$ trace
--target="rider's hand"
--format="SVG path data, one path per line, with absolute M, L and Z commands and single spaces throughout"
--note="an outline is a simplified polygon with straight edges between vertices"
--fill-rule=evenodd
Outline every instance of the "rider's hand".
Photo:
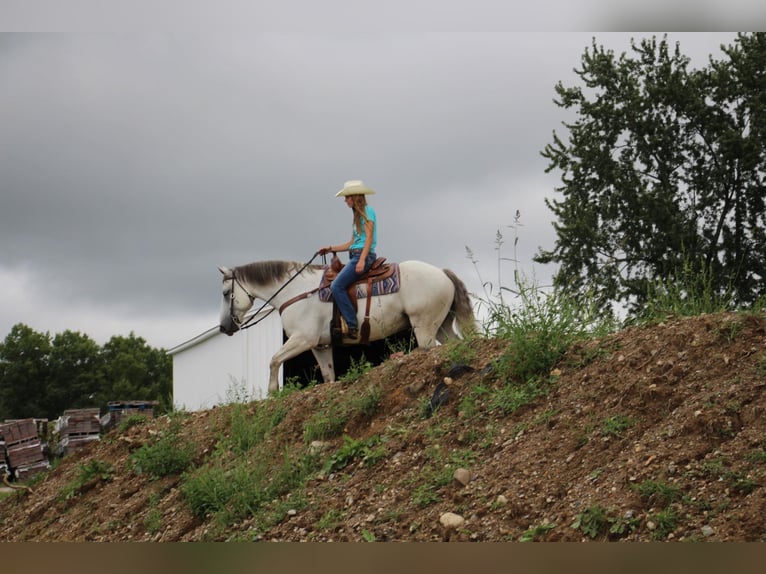
M 365 266 L 365 262 L 364 261 L 360 259 L 357 263 L 355 267 L 355 270 L 358 275 L 361 275 L 364 271 Z

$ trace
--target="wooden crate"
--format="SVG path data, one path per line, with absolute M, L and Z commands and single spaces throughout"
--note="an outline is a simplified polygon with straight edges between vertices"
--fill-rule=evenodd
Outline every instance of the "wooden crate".
M 23 466 L 14 470 L 14 474 L 17 480 L 21 481 L 31 477 L 39 473 L 50 469 L 50 463 L 46 460 Z
M 7 445 L 12 445 L 22 441 L 38 438 L 38 433 L 37 426 L 34 419 L 30 418 L 29 419 L 13 420 L 7 421 L 0 426 L 0 434 Z
M 109 427 L 117 427 L 123 420 L 133 415 L 141 415 L 150 418 L 154 418 L 154 407 L 160 403 L 157 401 L 114 401 L 108 403 L 109 415 L 110 413 Z
M 100 434 L 101 428 L 99 415 L 100 413 L 98 408 L 90 408 L 88 409 L 72 409 L 65 411 L 61 418 L 59 428 L 59 432 L 62 437 L 69 435 Z
M 39 438 L 31 439 L 6 446 L 7 458 L 9 465 L 13 468 L 18 468 L 34 464 L 45 461 L 45 456 L 43 450 L 43 446 Z

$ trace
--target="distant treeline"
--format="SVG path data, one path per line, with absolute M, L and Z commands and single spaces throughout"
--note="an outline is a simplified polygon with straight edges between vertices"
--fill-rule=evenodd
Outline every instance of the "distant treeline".
M 164 350 L 150 347 L 143 338 L 134 335 L 113 337 L 101 347 L 86 335 L 68 330 L 54 335 L 38 332 L 23 324 L 15 324 L 0 346 L 0 420 L 27 418 L 45 418 L 53 420 L 70 408 L 99 407 L 104 411 L 109 401 L 130 400 L 156 400 L 160 402 L 158 412 L 168 411 L 172 406 L 172 360 Z

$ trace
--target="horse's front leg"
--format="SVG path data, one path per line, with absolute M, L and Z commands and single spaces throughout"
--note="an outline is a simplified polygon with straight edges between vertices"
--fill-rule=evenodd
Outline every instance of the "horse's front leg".
M 312 348 L 317 342 L 311 341 L 300 333 L 296 333 L 291 336 L 279 350 L 275 353 L 270 362 L 270 375 L 268 389 L 269 394 L 279 391 L 279 382 L 278 378 L 280 366 L 286 361 Z

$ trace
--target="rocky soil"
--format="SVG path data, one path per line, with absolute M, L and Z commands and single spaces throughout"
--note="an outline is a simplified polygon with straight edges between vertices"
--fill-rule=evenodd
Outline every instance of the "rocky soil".
M 766 317 L 763 313 L 708 315 L 633 328 L 570 348 L 540 388 L 545 390 L 530 403 L 513 410 L 511 395 L 496 392 L 508 384 L 492 365 L 509 350 L 502 341 L 478 339 L 458 350 L 449 346 L 392 357 L 355 380 L 306 388 L 281 399 L 288 410 L 262 444 L 235 454 L 226 446 L 243 407 L 232 405 L 182 416 L 178 439 L 193 446 L 193 464 L 185 472 L 154 478 L 137 472 L 134 454 L 169 432 L 174 419 L 162 417 L 107 435 L 99 442 L 65 458 L 30 484 L 34 492 L 16 491 L 1 499 L 0 541 L 194 541 L 217 540 L 308 541 L 759 541 L 766 539 Z M 233 469 L 250 456 L 253 473 L 276 471 L 298 452 L 318 465 L 307 477 L 248 511 L 234 508 L 225 520 L 220 512 L 193 512 L 185 477 L 216 463 Z M 308 431 L 320 421 L 337 418 L 336 405 L 353 403 L 373 388 L 378 401 L 347 416 L 342 429 L 317 438 Z M 437 389 L 446 393 L 443 403 L 431 413 L 428 406 Z M 248 415 L 256 417 L 263 403 L 247 404 Z M 83 482 L 84 468 L 104 471 Z M 263 461 L 263 452 L 280 453 Z

